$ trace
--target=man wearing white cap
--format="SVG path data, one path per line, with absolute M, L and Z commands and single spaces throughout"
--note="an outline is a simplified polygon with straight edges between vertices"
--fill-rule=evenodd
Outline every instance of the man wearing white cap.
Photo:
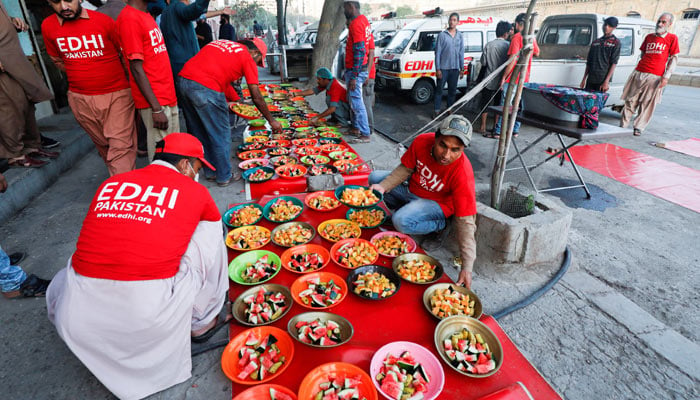
M 58 272 L 47 290 L 48 316 L 69 348 L 109 390 L 121 399 L 139 399 L 187 380 L 191 375 L 190 341 L 204 342 L 228 321 L 217 319 L 223 304 L 228 286 L 226 254 L 219 211 L 206 188 L 197 183 L 199 169 L 204 165 L 212 166 L 204 159 L 202 144 L 193 136 L 185 133 L 172 133 L 156 144 L 154 161 L 148 167 L 112 176 L 102 184 L 93 199 L 82 227 L 75 252 L 65 268 Z

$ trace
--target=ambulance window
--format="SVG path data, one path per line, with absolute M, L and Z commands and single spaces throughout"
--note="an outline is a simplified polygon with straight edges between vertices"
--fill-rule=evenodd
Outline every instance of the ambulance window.
M 417 46 L 417 51 L 434 51 L 436 42 L 439 32 L 421 32 L 418 39 Z
M 486 37 L 487 37 L 486 43 L 487 41 L 487 43 L 491 41 L 496 39 L 496 32 L 494 31 L 487 31 Z
M 614 30 L 614 34 L 620 41 L 621 48 L 620 49 L 620 56 L 628 56 L 632 55 L 633 51 L 634 43 L 634 34 L 632 28 L 618 28 Z
M 462 33 L 464 41 L 464 52 L 482 52 L 482 36 L 481 32 L 475 31 L 466 31 Z
M 582 45 L 589 45 L 591 42 L 591 37 L 592 27 L 589 25 L 550 25 L 545 33 L 543 43 L 546 44 Z

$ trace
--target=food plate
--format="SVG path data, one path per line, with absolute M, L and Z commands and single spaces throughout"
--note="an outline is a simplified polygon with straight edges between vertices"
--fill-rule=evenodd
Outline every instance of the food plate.
M 265 125 L 267 121 L 264 119 L 251 119 L 253 120 L 249 120 L 248 123 L 249 125 L 254 127 L 265 126 Z
M 332 165 L 338 168 L 339 172 L 343 174 L 350 175 L 354 175 L 360 173 L 367 173 L 371 172 L 369 167 L 364 163 L 359 160 L 339 160 L 333 162 Z
M 265 146 L 269 148 L 278 147 L 288 147 L 292 141 L 283 139 L 278 139 L 276 140 L 270 140 L 265 143 Z
M 372 383 L 372 378 L 364 371 L 360 368 L 352 364 L 341 362 L 333 362 L 318 366 L 309 372 L 301 382 L 299 392 L 299 400 L 313 400 L 321 389 L 318 387 L 322 383 L 327 382 L 332 378 L 338 378 L 344 381 L 347 378 L 358 381 L 359 399 L 364 398 L 368 400 L 378 400 L 377 390 Z
M 281 270 L 281 260 L 276 254 L 265 250 L 253 250 L 242 254 L 232 260 L 229 266 L 229 277 L 235 282 L 244 285 L 257 285 L 270 280 Z M 259 261 L 260 261 L 270 265 L 272 269 L 259 277 L 259 280 L 244 280 L 243 275 L 249 266 L 253 266 Z
M 225 375 L 234 382 L 246 385 L 255 385 L 266 382 L 273 379 L 282 374 L 291 363 L 294 355 L 294 346 L 293 341 L 289 335 L 284 331 L 278 328 L 270 326 L 261 326 L 248 329 L 240 333 L 233 338 L 225 348 L 222 355 L 222 369 Z M 263 341 L 268 335 L 272 335 L 278 340 L 275 344 L 279 349 L 280 355 L 285 357 L 285 360 L 275 373 L 270 374 L 262 380 L 254 380 L 247 378 L 240 378 L 239 376 L 248 364 L 240 365 L 241 359 L 239 355 L 239 351 L 250 338 L 251 334 Z
M 316 228 L 320 236 L 329 241 L 334 242 L 345 239 L 352 238 L 359 238 L 361 235 L 361 228 L 354 222 L 344 219 L 331 219 L 323 222 Z
M 385 232 L 380 232 L 372 236 L 370 242 L 375 245 L 380 255 L 391 258 L 396 257 L 402 254 L 413 252 L 416 250 L 417 246 L 416 242 L 409 236 L 399 232 L 393 231 L 383 231 Z
M 449 366 L 458 372 L 469 377 L 476 378 L 484 378 L 495 374 L 499 369 L 503 362 L 503 352 L 501 344 L 498 338 L 490 328 L 476 319 L 465 316 L 452 316 L 442 320 L 437 326 L 435 330 L 434 337 L 435 345 L 440 355 Z M 484 350 L 484 346 L 487 351 L 484 355 L 489 354 L 489 352 L 494 363 L 490 366 L 494 369 L 480 373 L 478 371 L 468 372 L 466 363 L 474 365 L 475 362 L 471 362 L 466 360 L 467 357 L 476 355 L 470 350 L 475 350 L 479 353 Z M 467 340 L 469 345 L 468 347 L 458 341 L 457 346 L 453 346 L 454 342 L 451 339 L 453 334 L 461 332 L 464 327 L 470 332 L 470 339 L 472 334 L 476 335 L 476 343 L 472 340 Z M 450 346 L 452 346 L 452 352 L 459 351 L 460 347 L 466 350 L 462 353 L 467 355 L 463 361 L 459 362 L 456 360 L 457 356 L 453 354 L 452 358 L 448 355 L 448 351 L 445 347 L 446 341 L 450 342 Z M 485 346 L 478 341 L 479 337 L 487 345 Z M 482 346 L 475 346 L 477 342 Z M 480 358 L 477 354 L 477 360 Z M 478 365 L 479 361 L 475 361 Z
M 248 170 L 254 168 L 266 166 L 269 164 L 269 160 L 264 158 L 255 158 L 243 161 L 238 165 L 241 170 Z
M 340 132 L 334 131 L 328 131 L 320 130 L 319 128 L 319 136 L 323 138 L 342 138 L 342 134 Z
M 262 206 L 255 203 L 246 203 L 234 206 L 225 212 L 222 218 L 223 222 L 230 228 L 236 228 L 249 225 L 254 225 L 262 219 Z M 233 221 L 234 216 L 238 221 Z
M 239 103 L 230 103 L 229 109 L 237 115 L 245 119 L 250 120 L 262 117 L 262 115 L 259 111 L 256 106 Z
M 265 227 L 254 225 L 244 226 L 231 230 L 226 236 L 226 245 L 233 250 L 241 251 L 256 250 L 266 245 L 270 240 L 270 231 Z
M 243 179 L 250 183 L 260 183 L 268 181 L 275 176 L 275 170 L 271 167 L 257 167 L 245 171 L 242 175 Z
M 292 141 L 291 141 L 294 146 L 301 147 L 315 146 L 317 142 L 316 139 L 301 138 L 299 139 L 292 139 Z
M 264 144 L 262 143 L 245 143 L 247 144 L 242 144 L 237 147 L 237 154 L 239 154 L 247 151 L 256 150 L 260 150 L 264 149 Z
M 308 346 L 319 348 L 325 348 L 336 347 L 346 343 L 350 340 L 354 333 L 353 325 L 346 319 L 338 315 L 326 312 L 305 312 L 292 317 L 287 324 L 287 331 L 291 337 Z M 324 325 L 323 328 L 333 331 L 338 328 L 338 332 L 331 332 L 332 337 L 339 339 L 330 341 L 326 340 L 324 344 L 319 340 L 315 341 L 320 344 L 314 344 L 313 335 L 304 334 L 299 331 L 304 323 L 311 323 L 319 320 Z M 326 323 L 330 321 L 330 326 Z
M 392 266 L 393 270 L 403 279 L 412 283 L 421 284 L 430 284 L 435 282 L 441 278 L 444 270 L 440 262 L 434 258 L 422 253 L 406 253 L 394 259 Z M 427 267 L 428 264 L 432 265 L 433 276 L 431 277 L 430 268 Z M 410 263 L 414 265 L 405 264 Z
M 285 165 L 295 164 L 297 163 L 297 159 L 292 156 L 284 155 L 280 156 L 273 157 L 269 160 L 271 165 L 276 168 Z
M 300 160 L 301 162 L 310 166 L 312 165 L 319 164 L 326 164 L 330 162 L 330 158 L 326 156 L 319 154 L 313 154 L 311 155 L 306 155 L 301 157 Z
M 467 288 L 450 283 L 437 283 L 428 287 L 423 294 L 423 303 L 427 311 L 437 319 L 442 319 L 454 315 L 465 315 L 470 316 L 476 319 L 480 318 L 483 310 L 481 302 L 477 295 Z M 435 307 L 431 304 L 431 300 L 438 289 L 439 290 L 451 290 L 460 294 L 453 297 L 462 297 L 459 295 L 468 295 L 470 302 L 473 301 L 474 303 L 473 307 L 470 307 L 471 315 L 464 314 L 466 310 L 457 304 L 450 312 L 446 312 L 444 316 L 439 316 L 439 310 L 435 310 Z M 466 306 L 463 303 L 462 306 Z
M 249 160 L 255 158 L 264 158 L 267 154 L 268 153 L 264 150 L 261 149 L 257 150 L 251 150 L 238 153 L 238 158 L 242 160 Z
M 368 229 L 375 228 L 383 224 L 386 220 L 388 216 L 387 212 L 382 208 L 378 206 L 368 207 L 370 208 L 356 209 L 350 208 L 346 213 L 346 218 L 351 221 L 355 222 L 362 228 Z
M 245 138 L 244 142 L 247 143 L 265 143 L 269 141 L 269 137 L 264 135 L 255 135 Z M 258 132 L 252 132 L 254 134 Z
M 277 284 L 262 284 L 251 288 L 241 293 L 232 305 L 232 313 L 234 317 L 239 323 L 249 326 L 260 326 L 272 323 L 280 319 L 289 311 L 293 303 L 290 290 L 285 286 Z M 250 305 L 258 305 L 266 310 L 255 314 L 260 315 L 264 316 L 256 323 L 250 322 L 245 310 L 250 310 Z M 281 293 L 283 299 L 276 300 L 275 293 Z M 261 290 L 264 297 L 260 298 Z M 269 310 L 268 316 L 264 313 Z M 284 305 L 279 306 L 280 302 Z
M 338 173 L 337 168 L 331 165 L 323 164 L 316 164 L 309 167 L 308 172 L 309 176 L 330 175 Z
M 263 208 L 263 215 L 268 221 L 278 223 L 288 222 L 293 220 L 303 213 L 304 203 L 299 198 L 288 196 L 280 196 L 270 200 Z M 280 201 L 285 203 L 277 203 Z
M 323 212 L 329 212 L 334 210 L 341 206 L 341 203 L 336 199 L 333 191 L 319 191 L 313 192 L 307 194 L 304 200 L 305 204 L 310 208 L 316 211 Z
M 342 144 L 331 143 L 327 143 L 320 146 L 323 152 L 329 154 L 327 153 L 331 153 L 341 151 L 347 151 L 348 147 Z
M 311 146 L 304 146 L 300 147 L 297 147 L 294 151 L 295 154 L 299 156 L 315 155 L 319 155 L 323 152 L 320 148 L 321 147 Z
M 285 165 L 275 168 L 275 171 L 280 178 L 287 179 L 297 179 L 303 177 L 307 172 L 307 167 L 297 164 L 288 164 L 290 165 Z
M 351 292 L 364 299 L 373 300 L 382 300 L 387 299 L 395 295 L 401 287 L 401 279 L 389 268 L 376 265 L 365 265 L 350 272 L 346 280 L 346 282 Z M 381 274 L 385 279 L 377 280 L 375 276 L 364 280 L 362 278 L 369 274 Z
M 320 138 L 319 137 L 318 142 L 320 145 L 333 144 L 340 144 L 343 142 L 341 138 L 338 138 L 335 137 L 331 138 Z
M 339 128 L 334 126 L 321 126 L 317 128 L 317 130 L 322 131 L 327 131 L 338 132 L 339 130 Z
M 380 203 L 383 199 L 383 195 L 376 190 L 364 186 L 356 185 L 342 185 L 335 189 L 335 195 L 338 200 L 345 205 L 352 208 L 370 208 Z
M 337 265 L 343 268 L 350 269 L 354 269 L 366 265 L 374 264 L 377 260 L 379 255 L 375 247 L 368 240 L 357 238 L 350 238 L 336 242 L 331 248 L 330 253 L 332 261 Z
M 424 394 L 424 399 L 429 400 L 436 399 L 443 390 L 445 378 L 443 369 L 438 359 L 431 351 L 424 347 L 412 342 L 397 341 L 385 345 L 375 352 L 370 363 L 370 375 L 375 386 L 379 392 L 387 398 L 394 398 L 382 390 L 379 383 L 376 378 L 384 365 L 385 358 L 390 354 L 397 357 L 405 352 L 409 352 L 414 359 L 416 363 L 420 364 L 423 370 L 427 373 L 429 380 L 426 386 L 427 391 Z
M 242 392 L 232 399 L 235 400 L 256 400 L 272 398 L 280 399 L 279 393 L 288 396 L 288 400 L 297 400 L 297 395 L 289 389 L 283 386 L 275 384 L 262 384 L 250 388 Z M 278 397 L 273 397 L 273 392 Z
M 271 157 L 277 156 L 288 155 L 291 153 L 291 149 L 287 147 L 273 147 L 271 148 L 267 148 L 266 150 L 268 155 L 273 156 Z
M 350 160 L 350 161 L 354 160 L 358 158 L 358 156 L 356 153 L 349 151 L 346 150 L 342 151 L 333 151 L 329 153 L 330 158 L 334 160 L 334 161 L 343 160 Z
M 291 272 L 300 274 L 318 271 L 324 268 L 330 261 L 330 253 L 322 246 L 315 244 L 305 244 L 292 247 L 284 251 L 281 256 L 281 262 L 283 267 Z
M 315 230 L 312 225 L 306 222 L 293 221 L 281 224 L 274 228 L 271 233 L 271 238 L 272 242 L 281 247 L 291 247 L 309 243 L 315 236 Z
M 320 271 L 302 275 L 293 282 L 291 286 L 292 299 L 303 307 L 315 310 L 329 309 L 338 305 L 347 297 L 348 288 L 346 283 L 340 276 L 328 272 Z M 329 290 L 320 291 L 309 287 L 310 282 L 312 284 L 321 283 Z M 331 280 L 335 288 L 332 291 L 329 285 Z

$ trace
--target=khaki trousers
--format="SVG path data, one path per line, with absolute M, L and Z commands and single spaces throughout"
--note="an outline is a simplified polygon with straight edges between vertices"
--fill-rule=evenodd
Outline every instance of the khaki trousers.
M 161 140 L 170 133 L 176 132 L 180 132 L 179 112 L 177 104 L 174 106 L 162 106 L 164 114 L 168 120 L 168 128 L 164 130 L 157 129 L 153 127 L 152 111 L 150 108 L 138 109 L 139 113 L 142 118 L 147 131 L 147 146 L 149 161 L 152 161 L 155 153 L 155 143 Z
M 646 128 L 652 117 L 657 105 L 661 100 L 664 89 L 659 89 L 658 85 L 662 77 L 653 74 L 640 72 L 635 70 L 629 77 L 623 90 L 622 98 L 625 102 L 621 118 L 620 127 L 627 127 L 635 113 L 637 114 L 634 123 L 634 128 L 642 131 Z
M 136 130 L 134 118 L 134 105 L 130 89 L 125 89 L 114 92 L 98 95 L 85 95 L 68 91 L 67 95 L 69 104 L 77 121 L 90 137 L 95 145 L 99 154 L 105 163 L 111 176 L 121 173 L 130 171 L 135 168 L 136 152 Z
M 0 158 L 16 158 L 41 148 L 41 140 L 35 117 L 35 105 L 30 102 L 20 84 L 7 73 L 0 72 Z

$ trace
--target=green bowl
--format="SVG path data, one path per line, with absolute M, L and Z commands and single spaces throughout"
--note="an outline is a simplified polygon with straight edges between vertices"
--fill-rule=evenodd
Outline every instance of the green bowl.
M 300 161 L 304 164 L 311 166 L 317 164 L 327 164 L 330 162 L 330 158 L 326 156 L 322 155 L 313 155 L 313 157 L 309 156 L 311 155 L 307 155 L 300 158 Z
M 289 113 L 290 112 L 296 112 L 296 107 L 288 106 L 285 106 L 281 107 L 281 110 Z
M 303 201 L 295 197 L 287 196 L 280 196 L 270 200 L 263 208 L 263 216 L 269 221 L 275 223 L 283 223 L 291 221 L 295 219 L 301 215 L 304 211 L 304 205 Z M 298 214 L 291 218 L 283 220 L 278 220 L 280 221 L 270 219 L 271 206 L 279 199 L 285 200 L 286 201 L 290 201 L 294 204 L 301 207 L 301 211 Z
M 383 198 L 383 194 L 376 190 L 372 189 L 374 195 L 380 200 L 374 204 L 364 206 L 349 204 L 341 200 L 343 192 L 347 189 L 359 189 L 361 188 L 366 189 L 369 187 L 358 185 L 342 185 L 335 189 L 334 193 L 337 200 L 343 204 L 351 208 L 365 209 L 373 207 L 382 202 Z
M 281 261 L 278 255 L 272 252 L 264 250 L 253 250 L 244 253 L 233 259 L 229 265 L 228 270 L 230 279 L 242 285 L 257 285 L 271 280 L 281 269 Z M 247 266 L 254 263 L 265 255 L 269 256 L 269 261 L 276 267 L 275 272 L 269 275 L 266 279 L 256 282 L 246 282 L 241 275 Z
M 323 145 L 324 144 L 338 144 L 342 143 L 342 139 L 333 137 L 334 138 L 320 138 L 319 140 L 319 144 Z
M 335 161 L 340 160 L 353 160 L 357 159 L 358 155 L 354 153 L 349 151 L 336 151 L 329 153 L 329 157 Z M 340 158 L 343 156 L 350 157 L 348 158 Z
M 376 228 L 383 224 L 386 220 L 388 216 L 387 211 L 382 208 L 378 206 L 373 206 L 368 208 L 363 209 L 355 208 L 350 208 L 346 213 L 346 219 L 357 223 L 361 228 L 365 229 L 369 229 Z M 351 219 L 350 216 L 353 212 L 363 210 L 371 211 L 376 209 L 380 210 L 384 216 L 378 224 L 370 226 L 365 226 Z
M 258 209 L 262 212 L 262 206 L 256 203 L 243 203 L 245 204 L 240 204 L 231 208 L 225 212 L 222 218 L 224 224 L 231 228 L 235 228 L 248 225 L 254 225 L 262 219 L 262 213 L 259 218 L 249 224 L 243 225 L 235 225 L 230 223 L 231 218 L 235 212 L 243 208 L 248 206 L 252 206 Z
M 248 123 L 251 126 L 263 126 L 266 124 L 266 120 L 264 119 L 252 119 L 254 120 L 249 120 Z
M 341 138 L 342 136 L 343 135 L 339 132 L 331 131 L 319 131 L 319 136 L 323 138 Z
M 265 167 L 258 167 L 250 169 L 242 173 L 242 178 L 248 182 L 253 183 L 260 183 L 265 182 L 271 179 L 275 176 L 275 172 L 274 168 L 263 166 Z M 272 175 L 271 176 L 267 178 L 262 180 L 252 181 L 250 179 L 251 175 L 252 175 L 259 170 L 263 170 L 267 173 L 271 173 Z

